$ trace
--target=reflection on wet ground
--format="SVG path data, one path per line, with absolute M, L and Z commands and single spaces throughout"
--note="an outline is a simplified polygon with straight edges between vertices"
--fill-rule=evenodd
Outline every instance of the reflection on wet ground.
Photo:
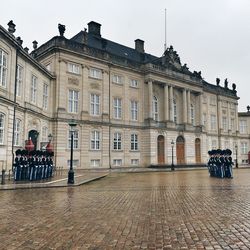
M 224 179 L 210 178 L 206 170 L 163 172 L 131 173 L 111 173 L 108 177 L 92 183 L 78 187 L 50 189 L 34 189 L 2 191 L 0 195 L 1 204 L 0 209 L 1 224 L 0 229 L 0 249 L 250 249 L 250 169 L 234 170 L 234 179 Z

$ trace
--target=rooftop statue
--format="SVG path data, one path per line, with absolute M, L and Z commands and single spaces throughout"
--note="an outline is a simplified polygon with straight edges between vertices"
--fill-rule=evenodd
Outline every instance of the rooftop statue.
M 58 24 L 58 28 L 60 35 L 60 36 L 64 36 L 65 28 L 66 30 L 65 25 L 59 24 Z

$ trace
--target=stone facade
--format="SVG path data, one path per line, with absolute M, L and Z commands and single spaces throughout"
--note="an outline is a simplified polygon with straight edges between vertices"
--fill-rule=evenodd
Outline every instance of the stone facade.
M 89 31 L 83 30 L 71 39 L 64 38 L 64 31 L 39 47 L 34 46 L 34 50 L 29 55 L 11 32 L 0 26 L 0 51 L 4 51 L 7 56 L 7 71 L 6 86 L 0 86 L 0 112 L 3 116 L 3 139 L 0 145 L 0 157 L 10 167 L 13 153 L 18 147 L 23 147 L 29 136 L 35 137 L 30 131 L 35 131 L 37 149 L 45 145 L 48 134 L 52 134 L 56 165 L 66 167 L 70 157 L 70 130 L 69 123 L 72 119 L 77 124 L 74 133 L 74 165 L 80 168 L 100 168 L 136 166 L 144 167 L 157 164 L 171 164 L 172 158 L 172 145 L 174 164 L 201 164 L 207 161 L 207 151 L 212 148 L 232 148 L 240 141 L 238 119 L 238 99 L 235 88 L 229 89 L 227 83 L 223 86 L 210 84 L 203 80 L 200 72 L 190 72 L 186 65 L 182 65 L 178 55 L 171 45 L 160 58 L 145 53 L 143 40 L 137 39 L 135 43 L 135 50 L 102 38 L 101 33 L 101 25 L 94 22 L 89 22 Z M 20 96 L 13 94 L 17 91 L 16 70 L 17 65 L 22 66 L 21 89 Z M 11 143 L 15 140 L 14 116 L 20 120 L 19 145 Z

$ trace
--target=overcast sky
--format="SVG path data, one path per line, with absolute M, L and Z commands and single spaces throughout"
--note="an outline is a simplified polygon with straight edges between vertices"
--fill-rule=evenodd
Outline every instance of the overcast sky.
M 224 79 L 228 78 L 230 89 L 232 83 L 236 83 L 239 98 L 239 111 L 246 111 L 246 107 L 249 103 L 250 90 L 249 86 L 250 80 L 250 0 L 157 0 L 151 1 L 145 0 L 45 0 L 7 0 L 1 2 L 0 24 L 7 29 L 7 23 L 12 19 L 16 25 L 15 36 L 21 36 L 24 42 L 23 46 L 32 49 L 32 41 L 37 40 L 40 45 L 59 33 L 57 27 L 58 23 L 66 25 L 65 37 L 69 38 L 85 28 L 90 20 L 102 23 L 101 32 L 103 37 L 130 47 L 134 47 L 134 40 L 139 38 L 145 41 L 145 48 L 146 52 L 160 57 L 164 53 L 165 22 L 164 9 L 167 8 L 167 46 L 172 45 L 179 54 L 182 63 L 186 63 L 190 70 L 201 71 L 203 79 L 214 84 L 217 76 L 221 79 L 221 85 L 224 85 Z

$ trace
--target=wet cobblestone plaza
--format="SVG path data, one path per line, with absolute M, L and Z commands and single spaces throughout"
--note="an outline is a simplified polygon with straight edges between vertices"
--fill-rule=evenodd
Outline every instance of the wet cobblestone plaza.
M 103 179 L 78 187 L 29 189 L 0 191 L 0 215 L 1 219 L 0 226 L 0 249 L 152 249 L 250 249 L 250 169 L 240 169 L 234 171 L 234 179 L 225 179 L 209 178 L 207 170 L 198 170 L 167 172 L 126 173 L 112 173 Z

